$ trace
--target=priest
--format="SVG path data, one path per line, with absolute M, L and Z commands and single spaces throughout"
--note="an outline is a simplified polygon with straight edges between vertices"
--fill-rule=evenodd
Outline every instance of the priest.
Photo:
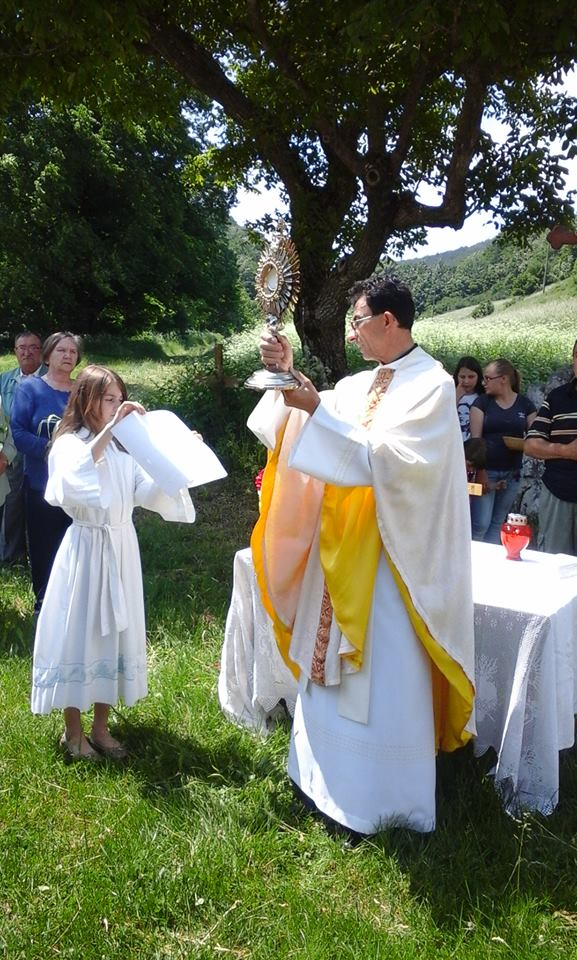
M 293 369 L 292 349 L 285 337 L 265 334 L 260 344 L 264 364 L 293 372 L 301 385 L 296 390 L 267 391 L 251 415 L 248 425 L 270 450 L 261 488 L 261 513 L 250 542 L 262 601 L 272 619 L 281 654 L 300 682 L 288 762 L 289 777 L 322 814 L 351 831 L 369 835 L 394 824 L 425 832 L 435 828 L 435 757 L 438 749 L 453 750 L 465 744 L 473 733 L 473 610 L 471 588 L 469 508 L 463 450 L 452 381 L 439 364 L 415 343 L 412 336 L 415 306 L 409 289 L 396 278 L 384 277 L 357 283 L 351 290 L 352 317 L 349 338 L 376 368 L 342 379 L 333 390 L 319 394 L 309 379 Z

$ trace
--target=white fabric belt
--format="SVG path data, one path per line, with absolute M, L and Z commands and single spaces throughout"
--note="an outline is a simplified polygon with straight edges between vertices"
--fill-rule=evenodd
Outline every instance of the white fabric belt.
M 118 524 L 98 524 L 74 519 L 72 523 L 76 526 L 89 528 L 101 531 L 103 535 L 102 568 L 102 587 L 100 599 L 100 614 L 101 632 L 104 637 L 111 633 L 111 620 L 119 633 L 128 628 L 128 618 L 126 601 L 116 555 L 112 538 L 112 532 L 132 524 L 130 519 Z

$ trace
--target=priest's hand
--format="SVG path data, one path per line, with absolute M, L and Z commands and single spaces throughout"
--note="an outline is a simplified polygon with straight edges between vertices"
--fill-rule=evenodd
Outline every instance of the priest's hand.
M 260 351 L 261 359 L 264 365 L 271 370 L 284 371 L 289 371 L 293 363 L 293 350 L 287 338 L 279 334 L 274 335 L 268 332 L 262 334 L 260 341 Z
M 291 369 L 291 373 L 299 382 L 299 387 L 289 390 L 283 391 L 285 405 L 300 409 L 312 415 L 317 408 L 320 402 L 320 395 L 311 381 L 298 371 Z

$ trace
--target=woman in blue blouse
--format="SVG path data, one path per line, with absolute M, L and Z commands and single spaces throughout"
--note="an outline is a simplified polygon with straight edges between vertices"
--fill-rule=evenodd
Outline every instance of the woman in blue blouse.
M 24 477 L 27 535 L 36 615 L 40 610 L 54 558 L 70 519 L 60 508 L 51 506 L 43 499 L 48 477 L 47 455 L 52 436 L 67 403 L 72 385 L 71 373 L 79 361 L 81 354 L 81 340 L 71 332 L 58 332 L 49 336 L 44 343 L 42 358 L 48 369 L 44 375 L 26 378 L 16 390 L 11 415 L 11 428 L 15 446 L 24 456 Z
M 471 497 L 472 539 L 499 544 L 501 526 L 512 506 L 519 489 L 522 460 L 522 452 L 509 449 L 504 442 L 505 435 L 522 440 L 536 415 L 536 408 L 528 398 L 520 394 L 519 374 L 507 359 L 496 359 L 485 368 L 483 379 L 485 393 L 475 400 L 470 410 L 470 422 L 471 438 L 482 437 L 486 444 L 486 459 L 487 475 L 486 492 L 480 497 Z

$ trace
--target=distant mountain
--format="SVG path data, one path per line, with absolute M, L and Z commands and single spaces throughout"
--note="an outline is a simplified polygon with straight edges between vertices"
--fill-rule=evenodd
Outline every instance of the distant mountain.
M 472 255 L 480 252 L 492 243 L 492 240 L 485 240 L 473 245 L 460 247 L 456 249 L 435 254 L 431 254 L 399 261 L 400 264 L 405 264 L 417 262 L 426 266 L 433 266 L 441 261 L 447 264 L 452 265 Z

